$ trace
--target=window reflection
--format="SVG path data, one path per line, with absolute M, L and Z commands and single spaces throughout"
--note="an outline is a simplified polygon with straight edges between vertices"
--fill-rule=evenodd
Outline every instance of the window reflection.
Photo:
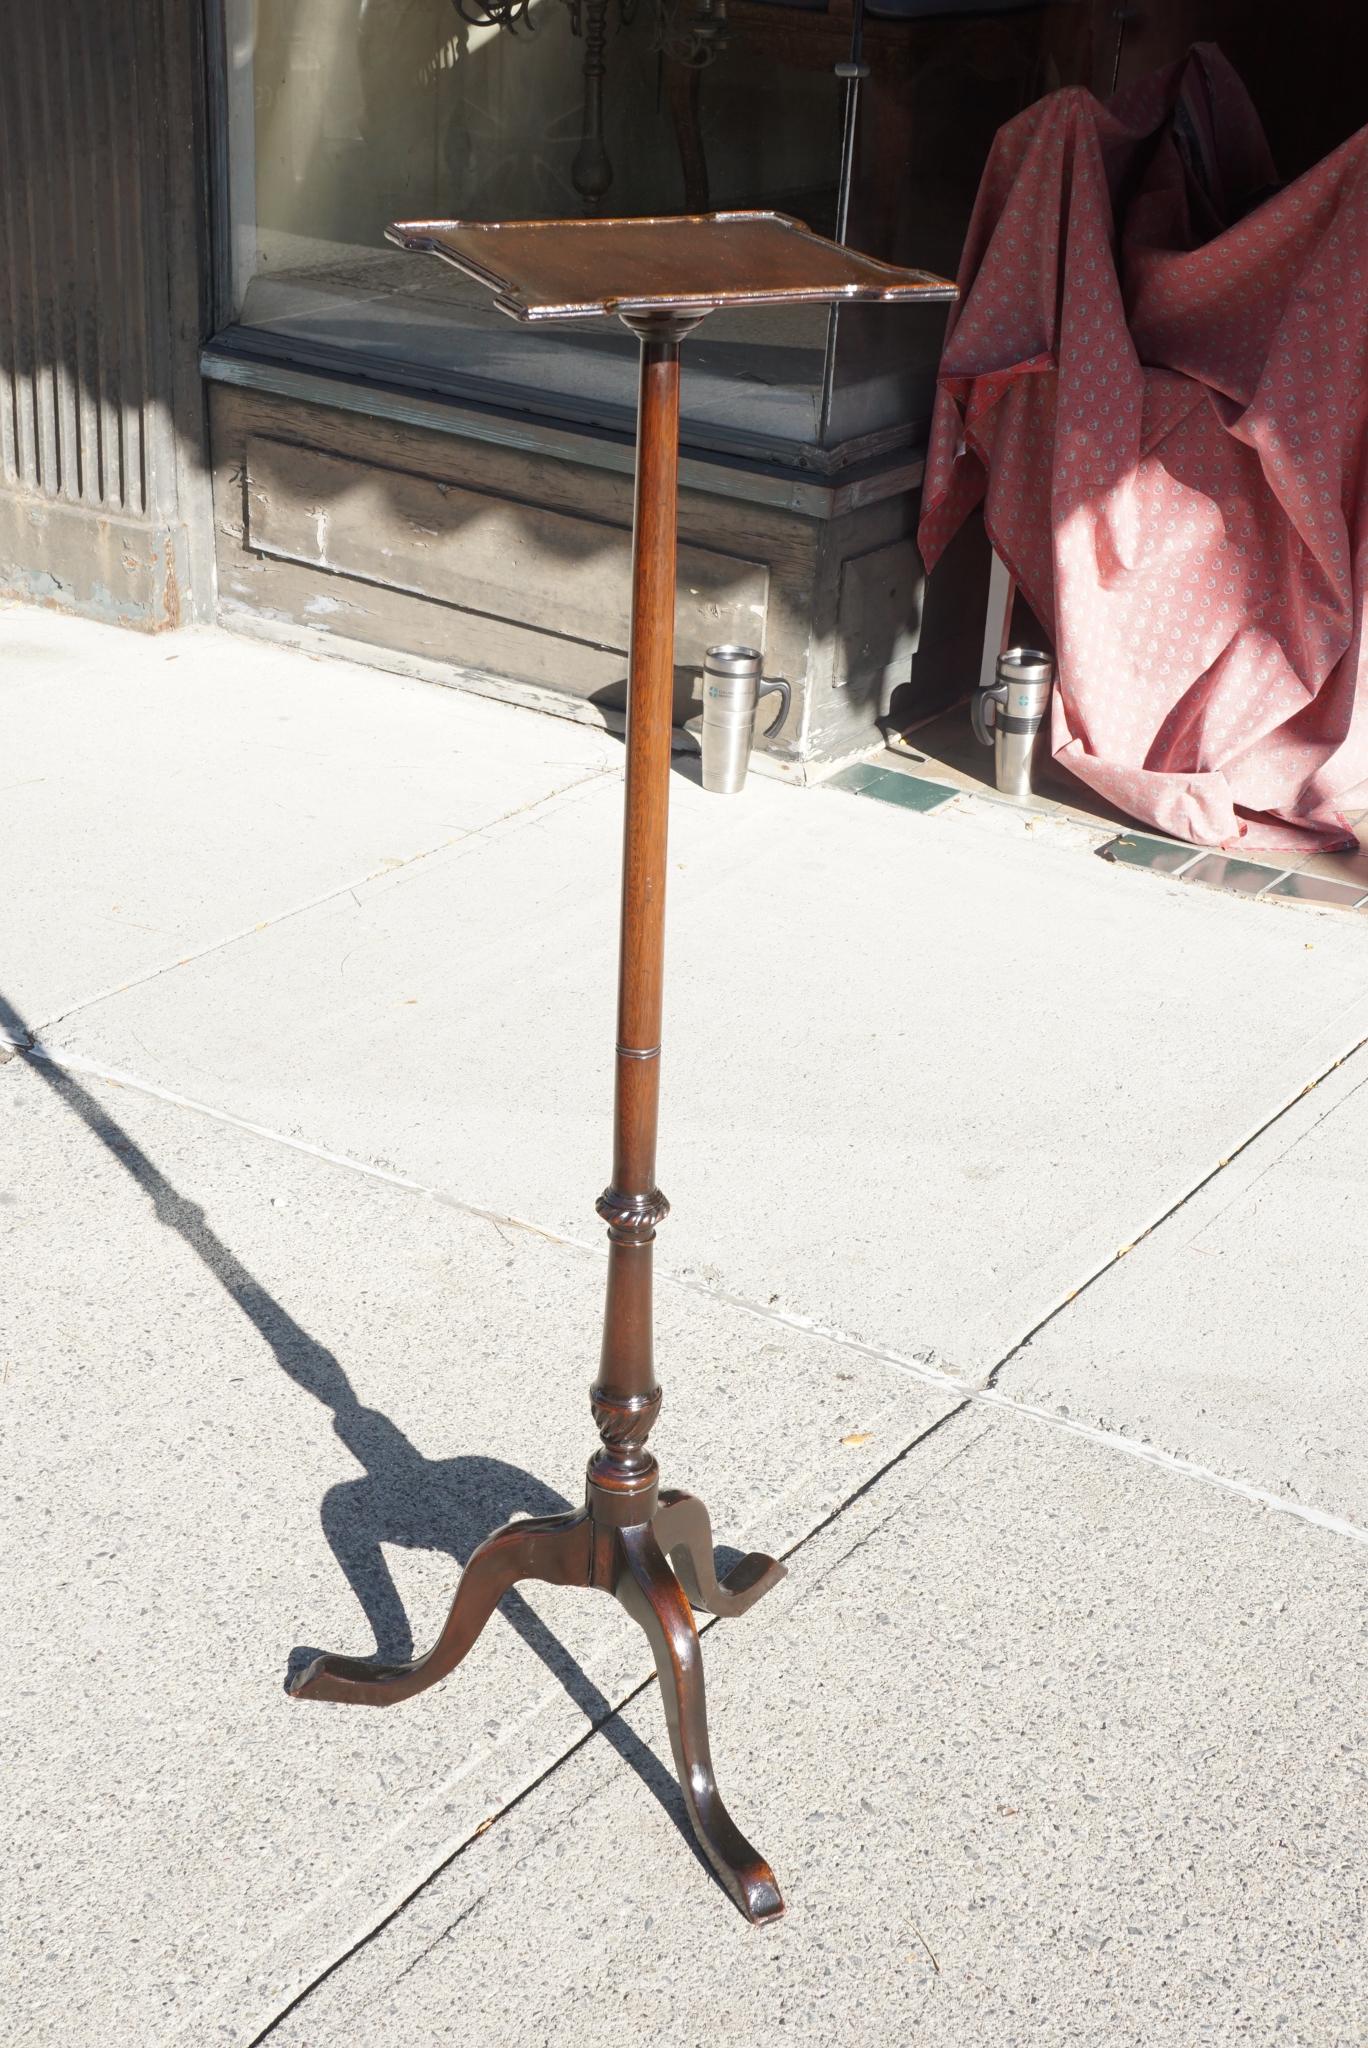
M 631 414 L 634 347 L 613 323 L 586 323 L 552 337 L 524 335 L 456 274 L 389 249 L 382 237 L 388 220 L 406 217 L 524 218 L 601 211 L 638 214 L 771 205 L 830 233 L 836 220 L 844 85 L 834 68 L 851 54 L 856 0 L 590 0 L 513 0 L 514 34 L 473 0 L 460 12 L 451 0 L 228 0 L 229 129 L 236 321 L 257 346 L 328 367 L 354 367 L 567 418 L 620 424 Z M 876 254 L 952 272 L 991 132 L 1034 95 L 1078 74 L 1083 6 L 1002 0 L 877 0 L 864 15 L 862 104 L 850 205 L 850 240 Z M 927 410 L 939 338 L 939 322 L 841 318 L 822 403 L 830 333 L 825 314 L 811 310 L 718 316 L 693 348 L 685 389 L 686 431 L 694 442 L 829 467 L 837 444 L 913 438 Z M 601 113 L 585 82 L 602 56 Z

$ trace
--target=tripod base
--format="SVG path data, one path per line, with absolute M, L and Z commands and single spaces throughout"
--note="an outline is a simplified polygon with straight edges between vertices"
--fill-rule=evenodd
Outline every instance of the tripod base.
M 785 1566 L 757 1553 L 746 1556 L 722 1579 L 716 1572 L 709 1518 L 703 1503 L 685 1492 L 662 1491 L 648 1519 L 618 1523 L 625 1501 L 605 1520 L 596 1514 L 596 1490 L 591 1481 L 589 1506 L 573 1513 L 514 1521 L 497 1530 L 470 1555 L 440 1637 L 426 1656 L 398 1665 L 323 1654 L 290 1687 L 293 1698 L 382 1706 L 395 1704 L 436 1684 L 465 1658 L 503 1595 L 522 1580 L 595 1588 L 612 1593 L 643 1630 L 652 1648 L 681 1790 L 700 1846 L 723 1886 L 748 1919 L 757 1923 L 778 1917 L 785 1908 L 772 1871 L 731 1821 L 718 1790 L 710 1756 L 701 1650 L 692 1607 L 726 1618 L 743 1613 L 785 1576 Z

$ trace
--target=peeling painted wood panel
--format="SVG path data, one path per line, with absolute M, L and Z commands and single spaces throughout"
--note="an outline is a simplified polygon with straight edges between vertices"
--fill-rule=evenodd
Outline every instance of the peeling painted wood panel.
M 466 487 L 453 481 L 371 464 L 255 434 L 246 443 L 246 545 L 255 552 L 428 599 L 592 647 L 623 653 L 628 646 L 630 533 L 624 526 Z M 764 644 L 769 571 L 760 563 L 685 544 L 679 556 L 680 662 L 700 661 L 705 644 L 725 638 Z
M 209 389 L 215 461 L 241 463 L 248 439 L 260 435 L 345 456 L 368 467 L 392 468 L 631 529 L 633 478 L 547 453 L 536 453 L 434 432 L 405 423 L 213 385 Z M 681 543 L 710 547 L 768 564 L 774 572 L 812 572 L 815 525 L 808 517 L 693 489 L 681 490 L 679 529 Z
M 846 559 L 841 566 L 837 629 L 840 645 L 841 674 L 844 687 L 877 692 L 882 712 L 884 695 L 908 679 L 919 635 L 925 573 L 914 539 L 906 538 Z
M 619 704 L 625 696 L 627 656 L 472 612 L 464 612 L 405 591 L 363 581 L 322 574 L 315 568 L 283 558 L 240 551 L 220 566 L 220 616 L 227 620 L 244 611 L 284 626 L 291 623 L 383 650 L 399 649 L 455 669 L 475 669 L 605 704 Z

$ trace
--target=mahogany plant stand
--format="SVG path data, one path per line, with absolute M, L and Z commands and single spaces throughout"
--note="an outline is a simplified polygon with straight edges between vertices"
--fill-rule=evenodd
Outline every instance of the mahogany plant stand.
M 796 302 L 951 298 L 954 288 L 924 272 L 892 269 L 822 239 L 781 215 L 753 213 L 686 218 L 488 224 L 406 222 L 388 230 L 401 246 L 436 253 L 494 290 L 501 309 L 528 321 L 616 313 L 640 339 L 639 421 L 635 496 L 613 1172 L 596 1208 L 609 1227 L 607 1290 L 600 1368 L 589 1401 L 601 1442 L 589 1463 L 585 1506 L 574 1512 L 507 1523 L 472 1552 L 445 1624 L 429 1654 L 401 1665 L 324 1654 L 292 1686 L 297 1699 L 393 1705 L 435 1684 L 465 1658 L 502 1596 L 523 1579 L 592 1588 L 614 1595 L 645 1632 L 653 1651 L 680 1784 L 701 1849 L 737 1906 L 754 1923 L 777 1917 L 785 1908 L 771 1868 L 734 1825 L 719 1794 L 710 1757 L 700 1645 L 692 1609 L 727 1617 L 742 1614 L 785 1576 L 782 1564 L 752 1553 L 719 1578 L 707 1510 L 689 1493 L 659 1489 L 657 1462 L 646 1443 L 662 1402 L 652 1363 L 652 1257 L 656 1227 L 669 1211 L 656 1179 L 667 827 L 673 694 L 680 341 L 701 318 L 719 307 Z

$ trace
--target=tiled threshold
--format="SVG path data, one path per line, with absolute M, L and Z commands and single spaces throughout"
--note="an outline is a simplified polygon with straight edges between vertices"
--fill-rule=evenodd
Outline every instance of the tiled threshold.
M 1302 856 L 1291 864 L 1275 855 L 1266 862 L 1214 852 L 1134 830 L 1117 833 L 1114 824 L 1051 798 L 1035 796 L 1020 803 L 985 787 L 966 787 L 963 779 L 942 782 L 912 773 L 900 763 L 888 766 L 866 761 L 840 772 L 823 785 L 923 813 L 978 807 L 985 802 L 1040 816 L 1041 822 L 1066 820 L 1083 829 L 1099 857 L 1113 863 L 1255 900 L 1350 912 L 1368 911 L 1368 853 Z
M 1273 860 L 1269 863 L 1196 849 L 1189 845 L 1135 832 L 1118 837 L 1099 849 L 1102 857 L 1118 864 L 1175 877 L 1182 880 L 1261 900 L 1302 903 L 1344 910 L 1359 910 L 1368 907 L 1368 880 L 1344 881 L 1307 870 L 1305 864 L 1291 867 Z M 1354 864 L 1358 856 L 1344 856 L 1346 865 Z

